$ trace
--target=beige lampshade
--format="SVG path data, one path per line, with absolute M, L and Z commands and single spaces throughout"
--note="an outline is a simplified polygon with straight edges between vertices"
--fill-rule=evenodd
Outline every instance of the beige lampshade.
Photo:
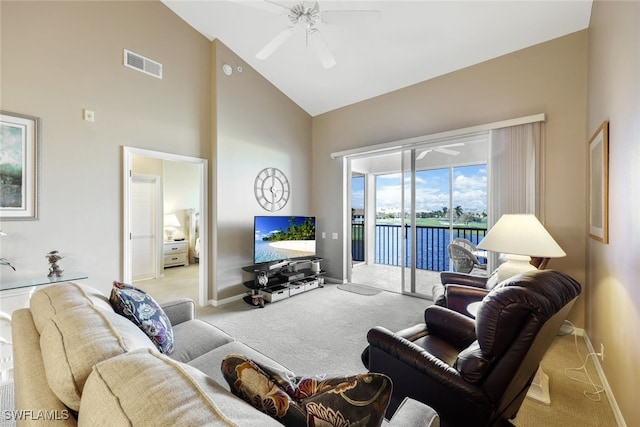
M 165 228 L 172 227 L 180 227 L 181 225 L 176 215 L 174 214 L 167 214 L 169 215 L 164 215 L 164 226 Z
M 483 240 L 477 246 L 478 248 L 507 254 L 519 255 L 542 258 L 557 258 L 566 256 L 565 252 L 557 243 L 540 222 L 533 214 L 504 214 L 487 233 Z

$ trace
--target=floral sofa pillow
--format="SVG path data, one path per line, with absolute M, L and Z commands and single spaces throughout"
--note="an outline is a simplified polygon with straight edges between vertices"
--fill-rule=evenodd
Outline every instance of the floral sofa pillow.
M 172 354 L 174 347 L 173 329 L 169 319 L 163 310 L 152 297 L 142 290 L 131 285 L 116 281 L 114 281 L 110 297 L 110 302 L 115 312 L 127 318 L 139 327 L 151 340 L 155 344 L 159 351 L 165 354 Z
M 356 425 L 364 427 L 376 427 L 381 425 L 391 395 L 392 387 L 391 381 L 386 375 L 373 373 L 325 379 L 316 377 L 287 377 L 265 365 L 260 365 L 242 355 L 227 355 L 222 363 L 222 373 L 234 394 L 288 427 L 309 426 L 341 426 Z

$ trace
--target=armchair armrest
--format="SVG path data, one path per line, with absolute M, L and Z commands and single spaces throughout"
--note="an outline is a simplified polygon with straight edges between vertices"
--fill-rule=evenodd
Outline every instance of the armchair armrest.
M 422 323 L 404 329 L 394 333 L 394 334 L 410 341 L 414 341 L 429 334 L 429 330 L 427 328 L 426 324 Z
M 393 427 L 403 427 L 407 426 L 426 427 L 440 427 L 440 422 L 438 414 L 429 406 L 416 400 L 409 398 L 405 398 L 400 405 L 392 417 L 386 425 Z
M 419 324 L 409 327 L 395 333 L 396 335 L 405 339 L 409 341 L 414 341 L 425 336 L 429 334 L 425 324 Z M 369 360 L 370 348 L 368 345 L 364 350 L 361 355 L 361 360 L 364 366 L 369 370 Z
M 186 298 L 183 298 L 161 304 L 162 309 L 164 310 L 172 325 L 180 324 L 186 321 L 193 320 L 195 317 L 195 304 L 193 300 Z
M 476 287 L 477 288 L 486 288 L 488 277 L 484 276 L 477 276 L 463 273 L 447 272 L 441 272 L 441 283 L 445 285 L 450 284 L 456 284 Z
M 441 360 L 416 344 L 396 335 L 387 329 L 378 326 L 373 328 L 368 332 L 367 337 L 371 354 L 369 371 L 384 373 L 393 378 L 392 371 L 398 370 L 410 375 L 418 375 L 420 379 L 420 395 L 425 393 L 435 400 L 449 399 L 453 396 L 458 397 L 466 396 L 469 402 L 476 401 L 486 401 L 487 397 L 484 391 L 467 382 L 454 367 Z M 402 367 L 398 366 L 398 362 Z
M 467 308 L 471 303 L 481 301 L 489 292 L 489 290 L 468 286 L 451 284 L 446 286 L 445 292 L 448 308 L 469 317 L 474 317 L 468 312 Z
M 413 369 L 425 375 L 436 377 L 441 382 L 447 383 L 459 375 L 455 369 L 431 354 L 424 349 L 410 341 L 397 335 L 385 328 L 377 326 L 373 328 L 368 332 L 367 337 L 372 352 L 379 350 L 387 354 Z M 375 372 L 377 372 L 374 365 L 369 368 Z
M 445 338 L 447 342 L 459 349 L 466 348 L 476 340 L 475 321 L 466 316 L 444 307 L 432 305 L 426 309 L 424 315 L 426 327 L 430 334 Z

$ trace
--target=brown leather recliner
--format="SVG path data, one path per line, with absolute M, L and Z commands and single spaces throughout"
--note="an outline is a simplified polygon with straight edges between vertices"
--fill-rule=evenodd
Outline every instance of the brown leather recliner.
M 500 425 L 515 417 L 525 397 L 540 362 L 581 291 L 581 285 L 566 274 L 551 270 L 534 270 L 503 282 L 490 291 L 482 301 L 475 320 L 447 308 L 435 305 L 428 307 L 424 314 L 425 322 L 395 333 L 381 327 L 372 328 L 367 335 L 369 346 L 362 356 L 369 371 L 387 374 L 393 380 L 393 392 L 387 415 L 392 415 L 397 405 L 407 396 L 427 404 L 439 414 L 443 426 L 491 426 Z

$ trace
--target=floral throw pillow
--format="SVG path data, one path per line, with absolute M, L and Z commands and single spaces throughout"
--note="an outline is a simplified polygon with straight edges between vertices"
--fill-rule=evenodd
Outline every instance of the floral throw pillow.
M 364 427 L 376 427 L 381 425 L 391 395 L 392 387 L 391 381 L 386 375 L 373 373 L 325 379 L 317 377 L 288 377 L 264 365 L 259 364 L 242 355 L 227 355 L 222 363 L 222 373 L 234 394 L 288 427 L 325 426 L 334 426 L 338 427 L 358 425 Z
M 129 319 L 141 329 L 151 340 L 162 353 L 170 355 L 174 348 L 173 330 L 169 319 L 165 313 L 152 297 L 142 290 L 131 285 L 116 281 L 114 280 L 110 298 L 110 302 L 115 312 Z

